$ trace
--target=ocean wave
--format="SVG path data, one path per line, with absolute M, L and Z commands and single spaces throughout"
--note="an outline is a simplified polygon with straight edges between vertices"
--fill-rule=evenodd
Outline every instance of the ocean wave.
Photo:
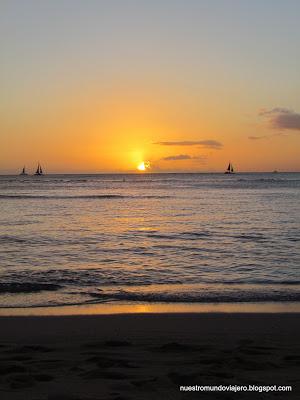
M 44 291 L 56 291 L 62 288 L 59 284 L 46 283 L 18 282 L 9 282 L 7 283 L 0 283 L 0 293 L 15 293 L 13 294 L 20 293 L 34 293 Z
M 161 303 L 211 303 L 246 302 L 293 302 L 300 301 L 300 292 L 274 291 L 249 291 L 233 291 L 228 293 L 220 292 L 198 292 L 170 293 L 164 292 L 154 293 L 131 292 L 127 291 L 121 291 L 113 293 L 90 293 L 89 295 L 100 302 L 105 301 L 149 302 L 150 303 L 154 302 Z
M 263 241 L 267 240 L 266 236 L 258 233 L 259 234 L 245 234 L 231 236 L 234 238 L 237 239 L 244 241 Z
M 147 303 L 180 304 L 206 304 L 229 303 L 291 303 L 300 302 L 300 292 L 274 291 L 231 291 L 223 292 L 219 291 L 205 292 L 178 292 L 174 293 L 162 292 L 135 292 L 127 291 L 105 292 L 106 291 L 74 293 L 70 292 L 67 296 L 48 297 L 43 300 L 39 297 L 37 298 L 31 297 L 30 302 L 18 301 L 15 297 L 13 304 L 9 304 L 6 299 L 3 304 L 0 299 L 0 309 L 5 308 L 22 308 L 57 307 L 99 304 L 143 304 Z M 46 290 L 54 291 L 59 289 L 51 288 L 47 289 L 37 287 L 36 290 L 29 291 L 22 290 L 12 292 L 15 294 L 28 294 L 32 296 Z
M 273 178 L 260 178 L 254 179 L 248 178 L 241 178 L 236 180 L 239 182 L 283 182 L 290 181 L 291 179 Z
M 212 272 L 210 267 L 203 267 L 200 273 L 198 271 L 198 266 L 175 269 L 167 266 L 159 267 L 154 265 L 141 267 L 139 261 L 131 265 L 130 269 L 124 269 L 112 258 L 100 258 L 98 255 L 97 259 L 99 264 L 97 267 L 83 268 L 78 269 L 74 268 L 48 268 L 37 270 L 29 270 L 26 265 L 21 268 L 1 271 L 0 280 L 3 284 L 7 282 L 26 285 L 28 282 L 32 285 L 52 284 L 66 289 L 70 287 L 83 288 L 106 288 L 116 284 L 119 287 L 145 287 L 151 285 L 170 285 L 169 291 L 175 285 L 189 286 L 196 287 L 200 290 L 212 288 L 218 286 L 223 288 L 232 287 L 236 290 L 248 290 L 247 286 L 255 287 L 261 290 L 267 286 L 269 291 L 272 286 L 277 289 L 282 290 L 279 286 L 284 286 L 293 287 L 300 286 L 299 274 L 296 275 L 297 270 L 278 275 L 270 272 L 257 270 L 253 269 L 251 265 L 247 266 L 236 267 L 233 272 L 229 270 L 227 271 L 222 267 L 216 268 Z
M 172 196 L 149 195 L 130 195 L 110 194 L 106 194 L 76 195 L 72 196 L 64 195 L 29 195 L 23 194 L 19 195 L 11 194 L 0 194 L 0 199 L 22 199 L 20 200 L 29 199 L 46 200 L 51 199 L 55 200 L 62 199 L 70 200 L 75 199 L 128 199 L 158 199 L 169 198 Z
M 273 282 L 273 286 L 267 284 L 253 285 L 236 284 L 236 282 L 223 284 L 197 285 L 172 285 L 165 289 L 165 285 L 154 285 L 124 286 L 117 283 L 98 287 L 94 285 L 89 286 L 75 285 L 75 282 L 71 285 L 37 282 L 10 282 L 0 284 L 0 308 L 22 307 L 46 307 L 88 304 L 114 303 L 119 302 L 130 304 L 128 303 L 250 303 L 254 302 L 258 303 L 275 302 L 300 302 L 300 291 L 295 282 L 284 281 L 284 284 L 279 285 L 279 282 Z M 30 296 L 25 302 L 23 297 L 13 297 L 11 301 L 7 294 L 18 295 L 25 295 Z M 53 294 L 39 295 L 39 292 L 54 292 Z M 288 283 L 293 284 L 295 287 L 287 286 Z M 298 280 L 298 287 L 300 283 Z

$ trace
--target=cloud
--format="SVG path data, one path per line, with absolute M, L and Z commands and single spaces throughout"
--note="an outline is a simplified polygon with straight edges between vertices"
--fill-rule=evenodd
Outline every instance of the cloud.
M 193 156 L 186 154 L 180 154 L 178 155 L 168 156 L 161 159 L 163 161 L 172 161 L 189 160 L 199 160 L 203 162 L 207 161 L 206 160 L 206 156 L 202 155 L 198 156 Z
M 263 136 L 249 136 L 248 139 L 253 140 L 257 140 L 264 139 L 270 137 L 270 136 L 265 135 Z M 271 136 L 273 136 L 272 134 Z
M 190 155 L 182 154 L 178 155 L 177 155 L 165 157 L 161 160 L 167 161 L 174 160 L 176 161 L 177 160 L 187 160 L 193 158 Z
M 202 160 L 203 162 L 207 160 L 207 156 L 203 155 L 204 156 L 201 155 L 199 156 L 195 156 L 191 157 L 192 159 L 197 160 Z
M 248 139 L 252 140 L 256 141 L 254 140 L 268 139 L 272 138 L 276 136 L 281 136 L 279 137 L 285 136 L 289 135 L 288 134 L 284 132 L 280 132 L 272 134 L 268 135 L 254 136 L 248 136 Z
M 300 130 L 300 114 L 290 109 L 279 107 L 277 107 L 270 110 L 266 110 L 264 109 L 259 112 L 259 115 L 267 119 L 269 124 L 271 128 L 275 129 L 286 130 Z
M 217 149 L 221 149 L 223 146 L 223 144 L 217 141 L 213 140 L 203 140 L 199 141 L 164 141 L 153 143 L 157 145 L 168 146 L 200 146 L 204 148 Z

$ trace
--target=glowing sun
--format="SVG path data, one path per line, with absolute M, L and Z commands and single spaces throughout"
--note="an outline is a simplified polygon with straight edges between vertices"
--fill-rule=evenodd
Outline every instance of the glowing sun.
M 142 161 L 137 167 L 138 170 L 141 171 L 145 171 L 150 168 L 150 162 L 148 161 L 144 162 L 146 161 Z

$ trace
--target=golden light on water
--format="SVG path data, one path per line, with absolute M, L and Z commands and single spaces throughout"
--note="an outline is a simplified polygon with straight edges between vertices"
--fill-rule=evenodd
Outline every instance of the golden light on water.
M 150 168 L 150 162 L 148 161 L 144 162 L 146 161 L 142 161 L 137 167 L 138 170 L 142 172 L 145 171 Z

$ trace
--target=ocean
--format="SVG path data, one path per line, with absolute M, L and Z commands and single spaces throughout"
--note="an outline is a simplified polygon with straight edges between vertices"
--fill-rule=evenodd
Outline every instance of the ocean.
M 138 174 L 11 176 L 0 176 L 0 308 L 23 308 L 94 304 L 203 303 L 300 302 L 300 173 L 239 173 L 234 175 L 214 174 L 148 174 Z

